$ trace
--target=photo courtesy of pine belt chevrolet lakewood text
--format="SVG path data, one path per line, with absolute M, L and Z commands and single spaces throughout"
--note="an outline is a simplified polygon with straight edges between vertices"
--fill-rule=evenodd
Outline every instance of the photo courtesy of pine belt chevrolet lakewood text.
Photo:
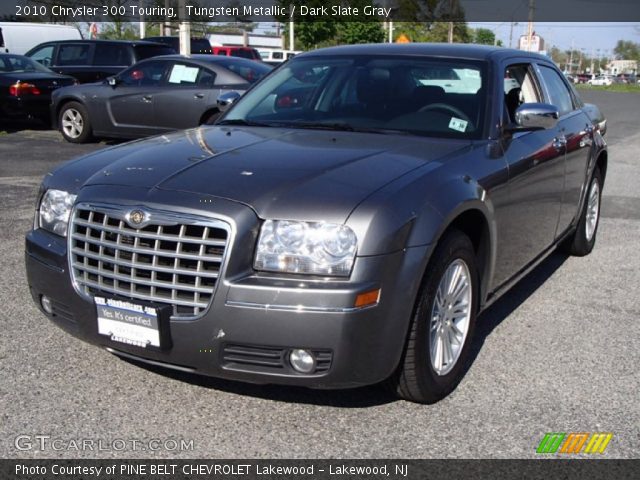
M 335 47 L 301 54 L 266 75 L 243 95 L 228 90 L 217 99 L 222 114 L 214 124 L 114 146 L 62 164 L 43 179 L 33 225 L 25 240 L 28 281 L 34 301 L 48 318 L 71 334 L 119 356 L 183 371 L 261 384 L 283 384 L 336 389 L 381 383 L 404 399 L 431 404 L 448 395 L 466 374 L 477 316 L 557 247 L 580 257 L 591 252 L 596 239 L 602 190 L 607 171 L 606 121 L 596 106 L 584 103 L 549 58 L 520 51 L 468 45 L 398 44 Z

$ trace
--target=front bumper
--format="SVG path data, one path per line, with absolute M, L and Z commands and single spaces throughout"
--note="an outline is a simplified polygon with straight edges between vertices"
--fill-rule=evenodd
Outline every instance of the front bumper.
M 171 320 L 170 325 L 172 345 L 168 350 L 149 350 L 113 341 L 109 337 L 98 334 L 95 304 L 74 290 L 68 270 L 66 240 L 42 230 L 32 230 L 26 237 L 26 262 L 28 282 L 34 301 L 53 322 L 74 336 L 123 356 L 200 374 L 255 383 L 271 383 L 297 385 L 319 388 L 344 388 L 377 383 L 391 375 L 400 361 L 428 247 L 414 248 L 387 255 L 357 258 L 351 278 L 339 281 L 313 280 L 301 277 L 256 274 L 252 272 L 220 279 L 213 301 L 203 316 L 195 320 Z M 309 349 L 319 356 L 319 368 L 312 374 L 299 374 L 288 364 L 288 352 L 294 348 Z M 378 305 L 365 308 L 354 308 L 354 301 L 357 294 L 381 287 L 382 293 Z M 46 314 L 40 305 L 43 294 L 52 300 L 53 314 Z

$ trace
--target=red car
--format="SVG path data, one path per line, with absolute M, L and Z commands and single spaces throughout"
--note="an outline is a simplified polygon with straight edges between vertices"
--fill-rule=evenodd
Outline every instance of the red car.
M 263 61 L 259 53 L 255 48 L 240 46 L 213 46 L 212 48 L 214 56 L 215 55 L 233 56 L 259 61 Z

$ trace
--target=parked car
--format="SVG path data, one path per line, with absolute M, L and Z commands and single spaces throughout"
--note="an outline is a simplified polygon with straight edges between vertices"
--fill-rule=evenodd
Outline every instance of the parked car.
M 219 95 L 231 89 L 240 93 L 270 71 L 270 67 L 244 59 L 216 57 L 211 55 L 195 55 L 189 56 L 169 55 L 145 60 L 100 83 L 88 84 L 59 90 L 52 98 L 52 118 L 65 139 L 70 142 L 79 143 L 90 141 L 94 137 L 136 138 L 213 122 L 219 114 L 217 99 Z
M 117 73 L 139 61 L 152 57 L 178 53 L 172 48 L 164 44 L 142 41 L 82 40 L 80 41 L 60 41 L 41 44 L 27 52 L 27 56 L 58 73 L 73 76 L 81 83 L 96 82 L 104 79 Z
M 599 86 L 608 86 L 613 84 L 614 83 L 611 76 L 605 75 L 599 75 L 587 81 L 588 85 Z
M 40 43 L 57 40 L 82 40 L 82 35 L 78 28 L 74 26 L 68 25 L 21 22 L 0 22 L 0 52 L 5 53 L 10 53 L 22 55 L 32 48 Z
M 286 50 L 274 50 L 271 49 L 267 50 L 260 50 L 259 53 L 263 62 L 276 66 L 292 58 L 298 54 L 302 51 Z
M 584 84 L 586 83 L 594 77 L 593 75 L 589 74 L 578 74 L 576 77 L 576 83 L 580 84 Z
M 49 123 L 49 105 L 51 101 L 51 93 L 61 87 L 76 84 L 75 78 L 57 74 L 26 57 L 21 55 L 5 54 L 0 54 L 0 120 L 35 118 Z
M 559 246 L 577 256 L 590 253 L 596 240 L 601 194 L 607 171 L 607 147 L 591 115 L 601 116 L 595 105 L 588 109 L 549 57 L 497 47 L 414 44 L 341 46 L 300 54 L 276 70 L 229 107 L 214 126 L 173 133 L 100 151 L 58 167 L 42 181 L 34 229 L 26 235 L 27 278 L 34 300 L 47 317 L 73 335 L 123 357 L 188 372 L 258 383 L 276 383 L 322 388 L 341 388 L 385 382 L 404 399 L 430 403 L 447 396 L 464 376 L 478 315 Z M 466 79 L 467 91 L 451 93 L 423 81 L 448 74 Z M 518 85 L 505 91 L 504 77 L 517 79 Z M 518 339 L 508 341 L 517 350 Z
M 206 38 L 200 38 L 192 37 L 190 42 L 191 54 L 211 54 L 212 50 L 211 45 Z M 175 36 L 158 36 L 154 37 L 148 37 L 144 40 L 165 44 L 168 45 L 178 53 L 180 50 L 180 44 L 179 37 Z
M 262 58 L 258 51 L 255 48 L 239 46 L 212 46 L 212 51 L 214 55 L 229 56 L 244 58 L 251 60 L 262 61 Z

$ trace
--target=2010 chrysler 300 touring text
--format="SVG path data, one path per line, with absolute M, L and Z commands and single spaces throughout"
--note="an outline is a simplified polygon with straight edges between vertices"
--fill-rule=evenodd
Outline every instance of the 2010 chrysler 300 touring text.
M 486 47 L 412 44 L 337 47 L 299 55 L 266 77 L 232 105 L 231 92 L 218 102 L 225 112 L 217 124 L 112 147 L 60 166 L 43 180 L 33 228 L 26 238 L 27 275 L 34 300 L 49 318 L 70 333 L 120 356 L 191 372 L 251 382 L 339 388 L 384 382 L 405 399 L 433 403 L 451 392 L 463 376 L 478 314 L 559 245 L 575 255 L 589 254 L 595 243 L 601 193 L 607 169 L 607 153 L 603 138 L 606 122 L 595 105 L 586 105 L 548 58 L 519 51 Z

